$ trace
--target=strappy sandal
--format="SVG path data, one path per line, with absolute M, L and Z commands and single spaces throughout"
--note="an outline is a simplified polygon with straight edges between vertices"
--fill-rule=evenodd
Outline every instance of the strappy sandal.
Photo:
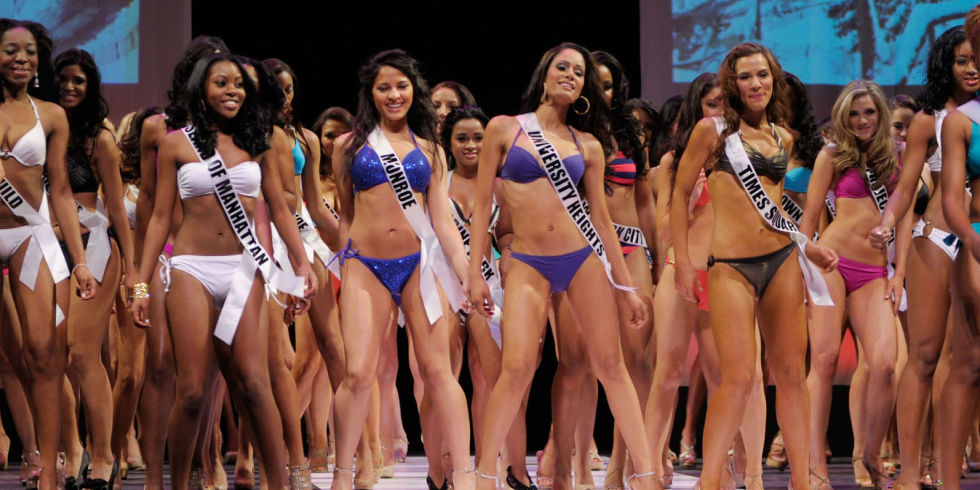
M 817 474 L 810 470 L 809 474 L 809 478 L 811 490 L 834 490 L 829 480 L 829 476 L 827 477 L 821 476 Z
M 867 470 L 863 463 L 863 457 L 859 456 L 857 457 L 852 457 L 852 464 L 855 477 L 855 483 L 859 489 L 870 489 L 875 488 L 873 481 L 870 474 Z
M 289 467 L 289 486 L 290 490 L 308 490 L 313 488 L 310 465 L 307 462 L 307 464 Z
M 506 483 L 511 489 L 518 490 L 537 490 L 537 488 L 534 484 L 529 474 L 527 474 L 527 478 L 530 484 L 531 485 L 525 485 L 517 479 L 514 475 L 512 471 L 512 467 L 508 466 L 506 472 L 507 474 L 506 479 Z
M 861 461 L 862 464 L 869 474 L 872 482 L 872 488 L 879 490 L 891 489 L 893 485 L 892 480 L 883 472 L 868 464 L 868 462 L 862 458 Z
M 407 457 L 409 444 L 405 438 L 395 438 L 393 441 L 393 452 L 394 458 L 397 463 L 405 463 Z
M 788 466 L 788 460 L 783 443 L 778 441 L 774 438 L 765 462 L 766 466 L 772 468 L 782 471 Z M 778 435 L 781 442 L 781 435 L 777 434 Z
M 661 489 L 664 488 L 663 480 L 659 478 L 654 471 L 644 473 L 634 473 L 627 478 L 625 483 L 627 488 L 632 489 L 631 485 L 633 480 L 640 478 L 653 477 L 656 483 L 658 483 Z
M 695 466 L 697 461 L 697 455 L 695 451 L 694 445 L 688 445 L 681 440 L 681 452 L 679 455 L 678 462 L 681 467 L 686 468 L 690 468 Z

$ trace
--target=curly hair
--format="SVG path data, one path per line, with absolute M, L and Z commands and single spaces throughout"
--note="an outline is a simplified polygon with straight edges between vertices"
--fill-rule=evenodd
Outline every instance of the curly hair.
M 581 54 L 585 62 L 585 83 L 581 93 L 589 102 L 589 110 L 580 116 L 573 110 L 568 112 L 565 122 L 581 131 L 590 133 L 597 138 L 604 148 L 610 147 L 609 120 L 609 107 L 605 101 L 596 63 L 592 55 L 586 48 L 574 43 L 564 42 L 550 49 L 543 54 L 532 74 L 531 78 L 523 94 L 521 109 L 522 113 L 535 111 L 541 103 L 541 99 L 544 94 L 544 84 L 548 70 L 557 55 L 567 49 L 572 49 Z
M 180 100 L 182 106 L 199 135 L 199 140 L 205 153 L 213 151 L 217 140 L 217 132 L 211 128 L 217 116 L 206 100 L 208 76 L 213 65 L 220 62 L 229 62 L 234 64 L 242 75 L 245 97 L 237 114 L 231 122 L 231 134 L 235 145 L 254 156 L 261 154 L 269 148 L 268 138 L 274 116 L 270 112 L 259 100 L 255 83 L 247 73 L 238 58 L 226 52 L 213 54 L 200 60 L 195 64 L 188 81 L 186 89 L 181 95 Z
M 955 51 L 958 46 L 967 40 L 963 26 L 956 26 L 949 29 L 937 38 L 930 48 L 926 69 L 926 84 L 916 100 L 924 112 L 931 115 L 934 111 L 942 109 L 954 91 L 956 86 L 952 70 L 955 58 Z
M 460 121 L 468 119 L 477 119 L 485 129 L 489 119 L 480 107 L 464 105 L 454 109 L 446 116 L 440 136 L 440 142 L 447 156 L 447 163 L 450 170 L 455 169 L 457 163 L 453 153 L 451 141 L 453 128 Z
M 817 155 L 824 144 L 814 118 L 812 105 L 805 84 L 792 73 L 785 72 L 784 76 L 789 88 L 790 112 L 792 116 L 788 126 L 796 133 L 791 157 L 796 159 L 807 168 L 812 169 Z
M 69 158 L 81 161 L 88 161 L 93 147 L 89 142 L 103 129 L 108 129 L 104 122 L 109 113 L 109 108 L 101 92 L 101 76 L 97 66 L 91 54 L 84 50 L 76 48 L 72 48 L 59 54 L 56 58 L 54 63 L 56 72 L 60 75 L 61 71 L 67 67 L 77 65 L 84 72 L 86 79 L 86 96 L 75 108 L 66 111 L 69 123 L 69 133 L 68 152 Z
M 174 66 L 171 81 L 171 88 L 167 90 L 168 104 L 165 108 L 167 126 L 171 129 L 179 129 L 188 123 L 189 117 L 180 101 L 181 95 L 185 90 L 189 78 L 196 63 L 202 58 L 217 53 L 228 53 L 229 49 L 220 38 L 211 36 L 202 35 L 195 38 L 188 44 L 180 61 Z
M 834 104 L 831 114 L 831 126 L 829 131 L 831 140 L 836 146 L 833 150 L 833 163 L 839 177 L 849 167 L 868 168 L 874 171 L 879 183 L 889 182 L 892 176 L 897 170 L 897 159 L 894 141 L 890 133 L 891 119 L 887 101 L 879 85 L 869 80 L 854 80 L 844 87 Z M 849 121 L 852 104 L 857 98 L 869 96 L 876 106 L 878 113 L 878 124 L 866 150 L 866 159 L 862 158 L 858 143 Z
M 598 64 L 606 67 L 611 73 L 613 80 L 613 94 L 610 106 L 611 131 L 619 149 L 632 159 L 636 165 L 636 176 L 645 177 L 647 170 L 647 158 L 640 137 L 642 130 L 630 107 L 626 104 L 630 90 L 630 85 L 624 69 L 619 61 L 610 53 L 603 51 L 593 51 L 592 54 Z M 610 175 L 613 171 L 607 167 L 605 172 Z
M 357 111 L 353 123 L 353 135 L 345 156 L 345 173 L 349 174 L 355 152 L 366 142 L 368 134 L 380 123 L 380 116 L 374 102 L 372 91 L 379 72 L 385 66 L 396 69 L 407 77 L 413 89 L 413 98 L 407 114 L 408 128 L 431 144 L 430 149 L 434 157 L 438 155 L 437 148 L 438 136 L 436 132 L 437 118 L 431 99 L 426 95 L 430 93 L 428 84 L 421 74 L 419 62 L 400 49 L 392 49 L 375 54 L 360 68 L 358 76 L 360 86 L 357 93 Z M 433 165 L 433 171 L 440 169 L 441 165 Z
M 58 87 L 54 67 L 52 63 L 53 41 L 47 29 L 41 24 L 31 21 L 0 18 L 0 37 L 9 30 L 16 28 L 23 28 L 28 30 L 34 38 L 37 48 L 38 67 L 35 75 L 39 85 L 35 87 L 33 82 L 27 84 L 28 94 L 38 99 L 50 102 L 58 102 Z M 0 103 L 6 98 L 0 89 Z M 3 79 L 0 83 L 6 83 Z
M 767 118 L 770 123 L 777 124 L 786 122 L 790 115 L 789 105 L 786 99 L 788 88 L 781 66 L 778 61 L 768 48 L 760 44 L 748 42 L 736 46 L 727 54 L 720 67 L 718 74 L 718 85 L 722 88 L 723 96 L 725 100 L 725 112 L 724 116 L 727 126 L 723 136 L 737 132 L 740 126 L 740 114 L 744 108 L 737 83 L 736 63 L 739 59 L 758 54 L 762 54 L 768 63 L 772 84 L 772 94 L 766 109 Z
M 154 115 L 163 113 L 163 109 L 156 105 L 140 110 L 133 114 L 125 128 L 118 144 L 121 154 L 121 175 L 124 183 L 138 184 L 141 177 L 140 158 L 140 140 L 144 121 Z

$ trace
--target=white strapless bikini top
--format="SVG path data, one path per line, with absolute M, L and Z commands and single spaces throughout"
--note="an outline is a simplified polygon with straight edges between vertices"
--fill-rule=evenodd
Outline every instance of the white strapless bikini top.
M 178 188 L 181 199 L 197 197 L 213 194 L 214 190 L 210 175 L 204 163 L 200 162 L 193 162 L 180 165 L 177 176 Z M 261 179 L 261 170 L 259 164 L 254 161 L 245 161 L 227 169 L 233 187 L 237 194 L 249 197 L 257 197 L 260 191 Z

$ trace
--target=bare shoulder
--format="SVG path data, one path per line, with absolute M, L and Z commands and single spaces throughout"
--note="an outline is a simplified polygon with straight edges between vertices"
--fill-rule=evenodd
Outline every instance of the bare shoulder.
M 34 99 L 42 125 L 49 129 L 62 124 L 67 125 L 67 118 L 66 113 L 60 105 L 50 102 L 37 99 Z

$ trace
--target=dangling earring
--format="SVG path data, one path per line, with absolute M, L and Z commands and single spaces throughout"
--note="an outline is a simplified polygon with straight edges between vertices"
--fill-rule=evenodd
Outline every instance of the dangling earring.
M 581 116 L 587 114 L 591 108 L 589 99 L 584 96 L 580 96 L 572 106 L 573 110 L 576 114 Z M 580 100 L 584 100 L 586 105 L 585 109 L 580 111 L 576 106 Z
M 35 76 L 34 78 L 33 85 L 35 88 L 39 88 L 40 85 L 39 80 L 38 72 L 35 72 Z

